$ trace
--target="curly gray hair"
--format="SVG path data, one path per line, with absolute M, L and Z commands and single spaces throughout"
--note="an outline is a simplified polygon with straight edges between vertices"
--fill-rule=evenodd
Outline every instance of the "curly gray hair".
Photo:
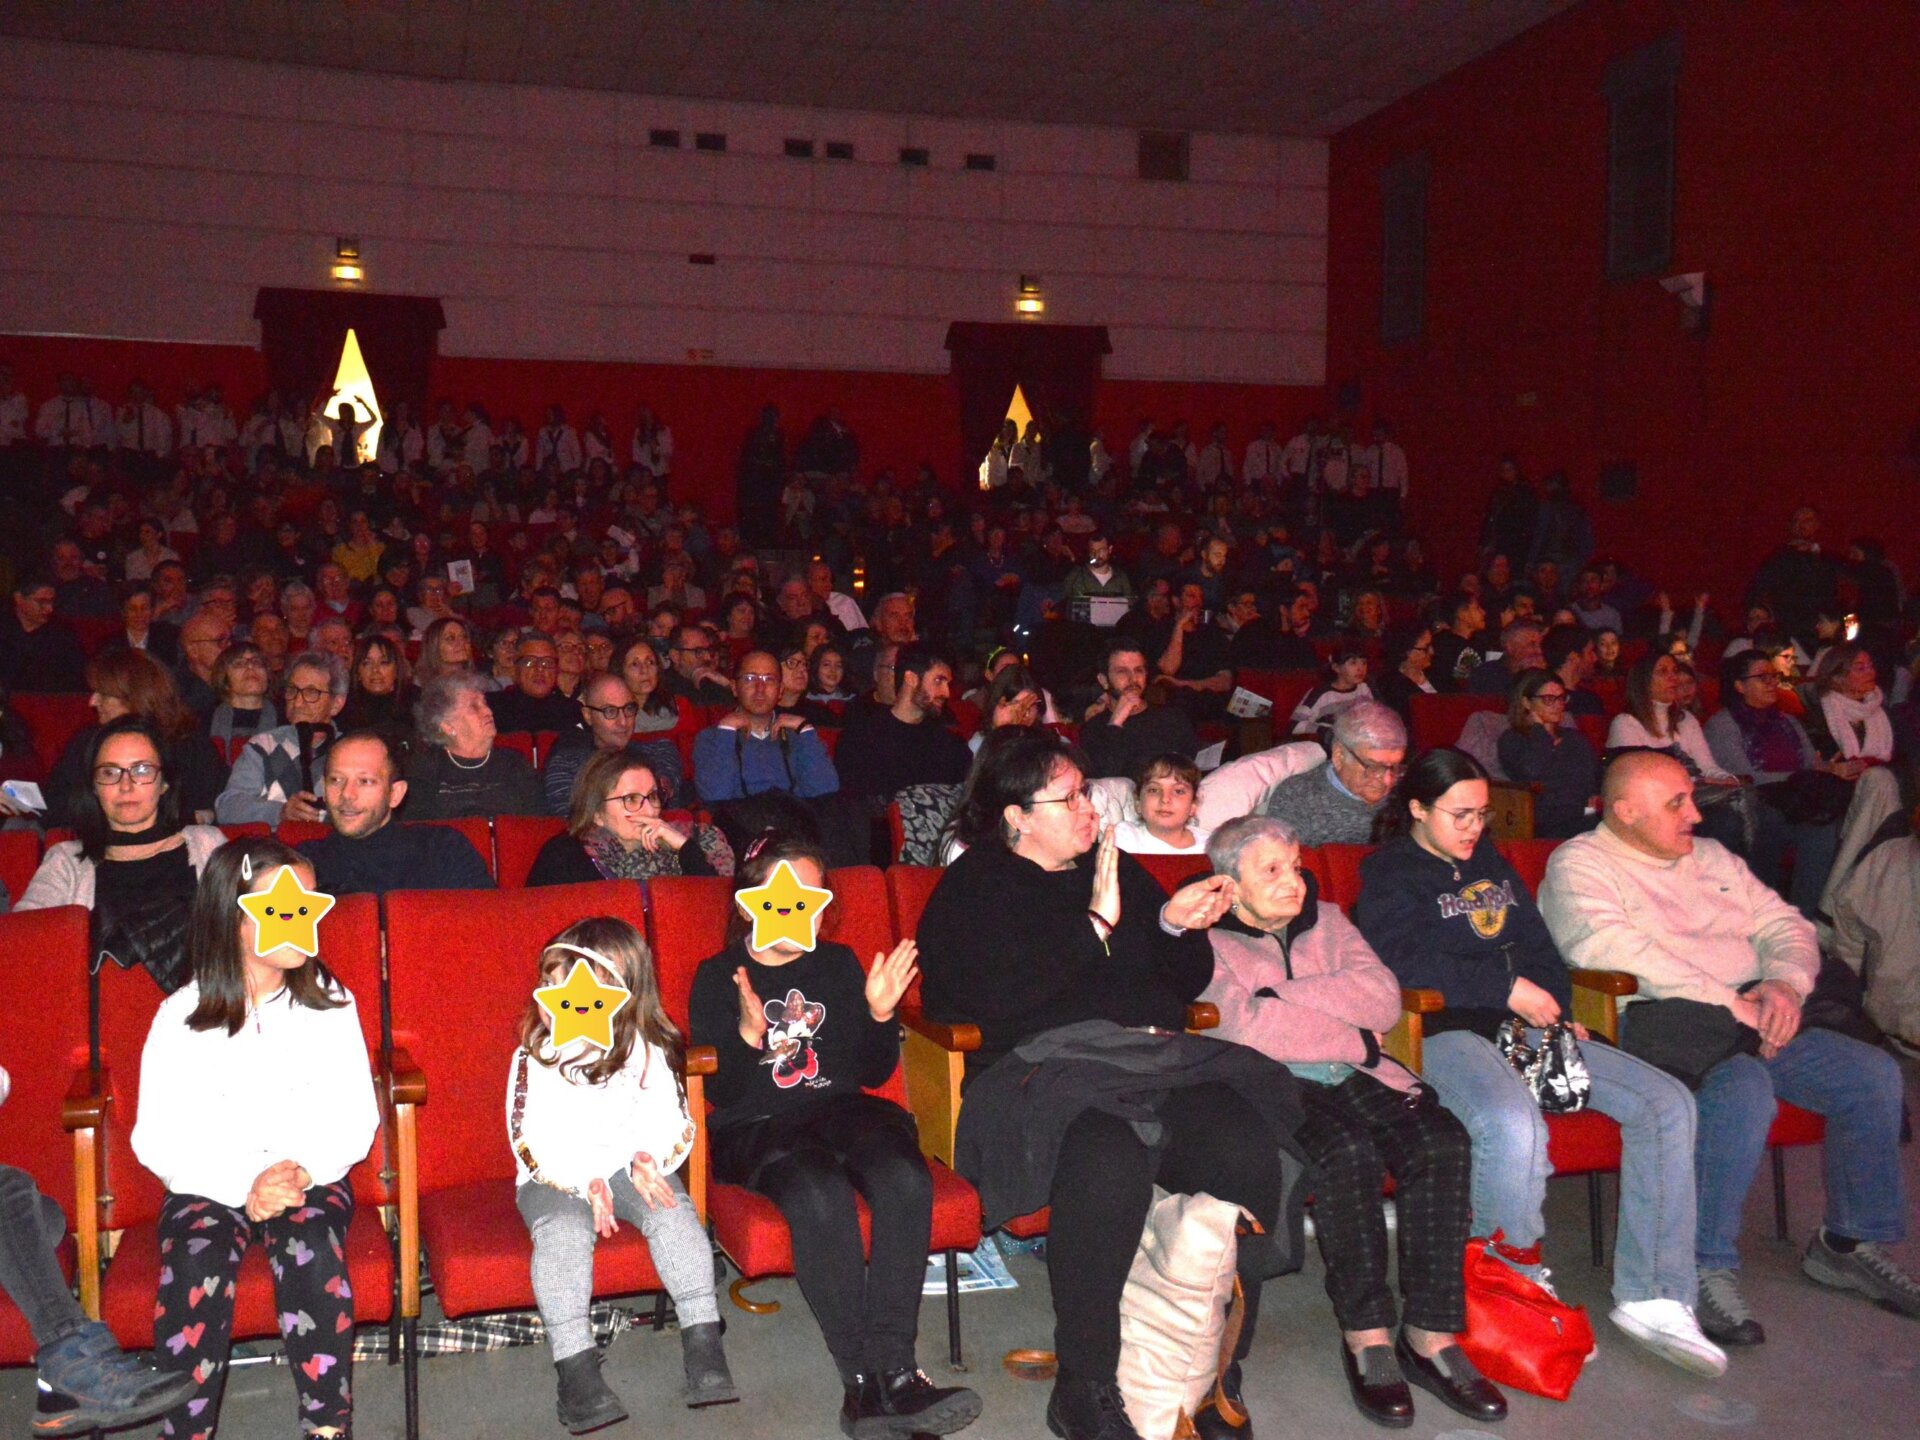
M 416 727 L 423 740 L 432 745 L 443 748 L 450 744 L 453 738 L 448 728 L 448 720 L 467 693 L 486 694 L 486 686 L 474 672 L 454 669 L 436 676 L 421 687 L 413 709 Z
M 1283 820 L 1262 814 L 1251 814 L 1230 820 L 1213 831 L 1207 843 L 1206 852 L 1216 874 L 1225 875 L 1238 879 L 1240 861 L 1246 849 L 1260 841 L 1270 839 L 1299 848 L 1299 834 Z

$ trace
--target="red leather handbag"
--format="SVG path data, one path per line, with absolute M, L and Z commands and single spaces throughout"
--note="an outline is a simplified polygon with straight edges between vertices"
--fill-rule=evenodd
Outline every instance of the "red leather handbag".
M 1584 1307 L 1567 1305 L 1540 1285 L 1486 1251 L 1489 1244 L 1502 1239 L 1497 1231 L 1491 1242 L 1477 1237 L 1469 1240 L 1464 1259 L 1467 1325 L 1460 1339 L 1461 1349 L 1486 1378 L 1497 1384 L 1565 1402 L 1595 1348 L 1594 1335 Z

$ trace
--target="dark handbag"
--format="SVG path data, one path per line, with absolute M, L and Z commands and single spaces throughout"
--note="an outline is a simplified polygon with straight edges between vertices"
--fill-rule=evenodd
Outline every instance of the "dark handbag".
M 1621 1018 L 1621 1049 L 1678 1078 L 1696 1092 L 1709 1071 L 1724 1060 L 1740 1054 L 1756 1054 L 1760 1046 L 1759 1032 L 1739 1022 L 1725 1006 L 1681 998 L 1635 1001 L 1626 1007 Z
M 189 897 L 158 893 L 120 901 L 109 916 L 96 907 L 92 917 L 93 968 L 97 970 L 101 959 L 110 959 L 122 969 L 145 968 L 164 994 L 172 994 L 193 977 L 186 946 Z
M 1591 1096 L 1591 1077 L 1575 1034 L 1570 1026 L 1561 1022 L 1545 1027 L 1537 1048 L 1527 1042 L 1524 1022 L 1512 1017 L 1502 1022 L 1495 1042 L 1508 1063 L 1524 1080 L 1544 1115 L 1574 1113 L 1585 1109 Z
M 1843 819 L 1852 801 L 1855 785 L 1827 771 L 1801 770 L 1782 780 L 1758 787 L 1758 795 L 1790 824 L 1814 826 L 1836 824 Z

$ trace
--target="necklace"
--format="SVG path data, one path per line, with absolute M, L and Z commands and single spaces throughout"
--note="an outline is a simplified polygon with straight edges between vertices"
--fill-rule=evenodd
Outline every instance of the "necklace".
M 492 753 L 491 749 L 477 761 L 470 763 L 463 760 L 450 749 L 446 751 L 448 760 L 461 770 L 476 771 L 489 763 Z

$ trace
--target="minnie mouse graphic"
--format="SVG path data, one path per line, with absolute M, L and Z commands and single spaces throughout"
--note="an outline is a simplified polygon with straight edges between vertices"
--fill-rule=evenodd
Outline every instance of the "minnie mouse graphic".
M 765 1041 L 766 1055 L 763 1062 L 773 1067 L 772 1080 L 782 1090 L 817 1081 L 820 1068 L 819 1057 L 811 1042 L 824 1022 L 826 1008 L 823 1003 L 811 1002 L 796 988 L 788 991 L 784 999 L 770 999 L 763 1007 L 767 1025 Z

